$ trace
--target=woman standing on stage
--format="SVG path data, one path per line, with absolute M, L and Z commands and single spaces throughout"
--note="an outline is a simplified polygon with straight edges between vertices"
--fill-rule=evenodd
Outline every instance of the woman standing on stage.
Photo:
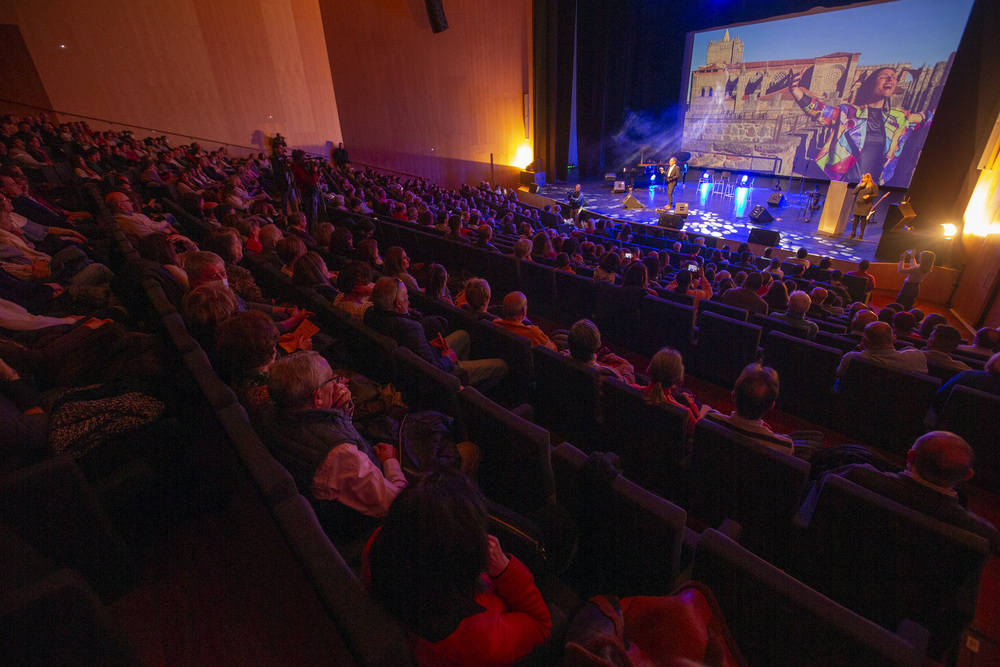
M 897 297 L 896 302 L 903 306 L 903 310 L 911 310 L 918 294 L 921 281 L 933 270 L 936 259 L 935 253 L 931 251 L 924 251 L 919 254 L 919 264 L 913 264 L 913 251 L 906 251 L 901 257 L 897 268 L 898 272 L 907 276 L 905 281 Z
M 879 192 L 878 184 L 874 184 L 871 173 L 864 173 L 859 184 L 854 190 L 855 201 L 853 208 L 853 222 L 852 231 L 847 240 L 854 239 L 856 234 L 858 240 L 862 240 L 869 216 Z M 857 234 L 857 230 L 860 221 L 862 230 Z

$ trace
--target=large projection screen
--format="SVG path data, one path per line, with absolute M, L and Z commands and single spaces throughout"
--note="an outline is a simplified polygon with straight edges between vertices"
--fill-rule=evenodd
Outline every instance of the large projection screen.
M 881 185 L 905 188 L 909 184 L 974 0 L 897 0 L 688 33 L 686 108 L 684 116 L 682 150 L 691 154 L 691 166 L 853 182 L 867 171 Z

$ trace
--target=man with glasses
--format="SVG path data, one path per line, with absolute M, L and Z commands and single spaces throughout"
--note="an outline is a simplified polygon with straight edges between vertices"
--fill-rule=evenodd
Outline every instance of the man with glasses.
M 352 424 L 353 405 L 351 393 L 344 378 L 335 375 L 326 360 L 315 351 L 295 353 L 272 363 L 268 377 L 268 393 L 275 405 L 274 413 L 264 424 L 272 454 L 292 473 L 300 490 L 314 500 L 321 517 L 344 529 L 371 527 L 374 523 L 364 517 L 384 517 L 393 500 L 406 485 L 395 447 L 383 442 L 372 447 Z
M 408 348 L 423 360 L 449 373 L 458 370 L 468 375 L 467 383 L 484 392 L 497 385 L 507 374 L 507 364 L 501 359 L 468 360 L 468 355 L 471 345 L 471 340 L 467 332 L 459 329 L 443 339 L 448 349 L 439 350 L 432 347 L 420 322 L 409 316 L 409 297 L 406 285 L 397 278 L 383 277 L 376 282 L 371 295 L 373 306 L 367 310 L 364 316 L 364 323 L 396 341 L 398 345 Z

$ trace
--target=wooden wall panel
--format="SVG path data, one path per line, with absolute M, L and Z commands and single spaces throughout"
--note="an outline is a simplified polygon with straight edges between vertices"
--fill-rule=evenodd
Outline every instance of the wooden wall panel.
M 341 123 L 352 161 L 368 162 L 410 173 L 427 176 L 450 186 L 490 177 L 490 152 L 495 157 L 497 180 L 516 186 L 517 169 L 510 166 L 519 144 L 524 142 L 523 94 L 530 92 L 531 0 L 443 0 L 450 29 L 438 34 L 432 33 L 423 0 L 371 0 L 367 2 L 320 1 Z
M 317 0 L 92 0 L 77 2 L 0 0 L 0 22 L 19 26 L 54 109 L 159 129 L 166 133 L 206 137 L 217 141 L 249 146 L 264 133 L 281 132 L 293 146 L 326 152 L 328 142 L 340 141 L 341 133 Z

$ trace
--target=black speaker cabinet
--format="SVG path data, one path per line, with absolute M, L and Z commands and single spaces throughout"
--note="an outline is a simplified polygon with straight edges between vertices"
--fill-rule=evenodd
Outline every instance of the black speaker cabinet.
M 780 233 L 776 230 L 755 228 L 750 230 L 747 243 L 757 244 L 772 247 L 778 246 L 780 239 Z
M 774 192 L 768 197 L 767 204 L 770 207 L 778 207 L 782 206 L 786 203 L 784 196 L 781 192 Z
M 689 204 L 686 202 L 678 202 L 675 207 L 675 211 L 674 211 L 676 215 L 685 216 L 689 215 Z
M 627 209 L 642 209 L 643 205 L 633 196 L 630 194 L 626 196 L 623 202 L 623 207 Z
M 433 33 L 440 33 L 449 28 L 445 14 L 442 0 L 425 0 L 426 7 Z
M 660 213 L 659 219 L 657 225 L 660 227 L 679 230 L 683 228 L 684 224 L 684 218 L 679 215 L 667 213 Z
M 529 192 L 533 194 L 537 193 L 539 189 L 539 185 L 537 183 L 533 182 L 528 185 Z
M 749 214 L 749 218 L 756 224 L 767 224 L 773 222 L 774 218 L 770 212 L 761 205 L 758 205 L 753 208 Z
M 886 231 L 901 231 L 903 227 L 911 225 L 915 217 L 915 214 L 911 205 L 907 202 L 902 202 L 898 204 L 889 205 L 883 225 L 883 233 Z

